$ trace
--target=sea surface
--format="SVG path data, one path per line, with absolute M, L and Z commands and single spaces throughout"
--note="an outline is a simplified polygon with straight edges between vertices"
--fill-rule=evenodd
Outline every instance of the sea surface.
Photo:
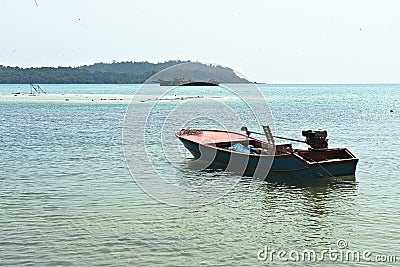
M 178 118 L 167 124 L 165 113 L 181 108 L 181 103 L 188 103 L 190 111 L 197 115 L 196 119 L 188 120 L 186 125 L 206 128 L 222 126 L 230 115 L 224 112 L 239 114 L 240 119 L 248 120 L 250 129 L 259 130 L 249 108 L 257 110 L 261 100 L 251 86 L 245 96 L 254 96 L 254 102 L 244 103 L 242 98 L 223 98 L 233 93 L 222 86 L 184 92 L 195 95 L 204 101 L 190 102 L 194 99 L 160 102 L 153 109 L 146 130 L 146 148 L 138 142 L 134 147 L 135 164 L 128 167 L 124 156 L 131 151 L 124 151 L 123 136 L 126 111 L 145 112 L 153 103 L 120 104 L 100 103 L 77 104 L 69 103 L 0 102 L 0 266 L 286 266 L 398 266 L 400 259 L 400 173 L 399 162 L 400 140 L 400 85 L 262 85 L 256 85 L 264 96 L 270 110 L 261 110 L 272 114 L 275 135 L 301 139 L 301 129 L 327 128 L 330 147 L 347 147 L 360 159 L 354 179 L 319 185 L 296 185 L 265 182 L 254 188 L 248 180 L 220 171 L 197 171 L 190 168 L 191 159 L 173 135 L 166 135 L 163 149 L 159 144 L 161 126 L 166 125 L 172 129 L 182 127 Z M 140 164 L 143 157 L 155 163 L 155 169 L 173 183 L 189 184 L 213 182 L 216 194 L 223 180 L 239 180 L 224 196 L 212 199 L 211 203 L 189 207 L 164 203 L 157 198 L 157 192 L 145 191 L 129 172 L 140 173 L 141 180 L 150 179 L 151 171 Z M 40 85 L 50 94 L 135 94 L 140 85 Z M 29 85 L 0 85 L 0 93 L 30 93 Z M 314 251 L 323 259 L 303 260 L 295 256 L 305 250 Z M 217 96 L 224 100 L 217 103 L 202 98 L 209 96 Z M 360 252 L 360 259 L 342 256 L 349 252 Z M 239 132 L 241 125 L 229 125 Z M 173 164 L 165 158 L 173 157 Z M 220 109 L 221 103 L 229 108 Z M 190 113 L 178 113 L 181 117 Z

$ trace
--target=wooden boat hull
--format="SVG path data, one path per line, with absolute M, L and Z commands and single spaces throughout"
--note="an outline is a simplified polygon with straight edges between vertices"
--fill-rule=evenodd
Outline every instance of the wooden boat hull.
M 265 142 L 239 134 L 220 131 L 212 131 L 202 130 L 202 136 L 186 135 L 179 132 L 176 135 L 187 149 L 191 152 L 195 159 L 200 159 L 208 161 L 210 168 L 228 169 L 230 171 L 238 171 L 244 176 L 270 177 L 275 176 L 290 176 L 313 177 L 328 177 L 351 176 L 355 174 L 358 159 L 349 151 L 345 148 L 327 149 L 322 151 L 302 150 L 296 150 L 286 153 L 270 155 L 246 154 L 227 150 L 214 145 L 223 142 L 229 142 L 233 143 L 253 140 L 266 144 Z M 229 134 L 229 139 L 217 137 L 217 138 L 209 133 L 213 133 L 225 134 Z M 199 139 L 209 141 L 200 143 Z

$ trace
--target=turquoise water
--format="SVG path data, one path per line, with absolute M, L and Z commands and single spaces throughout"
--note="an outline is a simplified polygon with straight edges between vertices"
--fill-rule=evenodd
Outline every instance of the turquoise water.
M 106 84 L 82 84 L 78 85 L 72 84 L 43 84 L 39 86 L 46 92 L 50 94 L 130 94 L 134 93 L 140 85 L 128 85 Z M 0 93 L 16 93 L 18 92 L 22 94 L 27 93 L 25 94 L 29 94 L 31 89 L 29 84 L 2 84 L 0 87 Z
M 400 85 L 260 85 L 273 114 L 276 134 L 301 139 L 301 129 L 324 128 L 328 130 L 331 146 L 346 146 L 360 158 L 355 180 L 314 187 L 263 183 L 259 188 L 251 187 L 246 181 L 240 182 L 225 196 L 208 205 L 190 208 L 174 207 L 160 202 L 143 192 L 130 175 L 124 160 L 121 136 L 127 105 L 111 104 L 58 104 L 12 103 L 0 102 L 0 138 L 1 144 L 0 163 L 0 265 L 73 266 L 109 265 L 118 266 L 252 266 L 262 265 L 285 266 L 289 263 L 278 259 L 261 261 L 257 257 L 258 252 L 266 246 L 276 250 L 311 250 L 320 251 L 329 247 L 337 249 L 336 241 L 345 239 L 350 250 L 371 251 L 373 261 L 377 255 L 400 255 L 400 218 L 398 214 L 400 199 L 398 192 L 400 186 L 398 162 L 400 120 Z M 192 171 L 184 157 L 178 163 L 182 168 L 171 172 L 172 166 L 154 154 L 154 160 L 161 160 L 157 167 L 168 173 L 176 173 L 175 178 L 189 181 L 231 179 L 231 173 Z M 55 93 L 128 93 L 135 85 L 45 85 L 44 90 Z M 196 113 L 224 116 L 220 109 L 205 101 L 201 106 L 197 104 L 191 108 Z M 21 85 L 0 85 L 0 92 L 22 91 Z M 323 266 L 339 265 L 349 266 L 348 262 L 339 263 L 325 258 Z M 379 263 L 351 262 L 351 266 L 375 266 Z M 303 266 L 305 262 L 290 262 L 289 266 Z M 137 169 L 142 171 L 145 179 L 147 171 L 138 164 Z M 245 114 L 240 105 L 236 105 L 238 112 Z M 166 103 L 158 111 L 175 104 Z M 143 109 L 145 104 L 137 104 L 136 109 Z M 381 266 L 396 266 L 396 263 L 386 263 Z M 210 121 L 204 120 L 204 125 L 213 125 Z

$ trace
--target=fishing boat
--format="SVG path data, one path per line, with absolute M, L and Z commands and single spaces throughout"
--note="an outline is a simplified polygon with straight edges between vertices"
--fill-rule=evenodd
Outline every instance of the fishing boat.
M 331 177 L 354 176 L 358 162 L 358 158 L 346 148 L 328 148 L 327 130 L 310 130 L 302 131 L 302 135 L 306 138 L 305 141 L 277 136 L 273 136 L 268 126 L 263 126 L 264 134 L 250 131 L 245 127 L 241 127 L 245 134 L 226 131 L 214 130 L 180 129 L 176 134 L 177 137 L 196 159 L 200 159 L 208 163 L 208 167 L 213 168 L 218 168 L 235 172 L 239 171 L 244 176 L 251 176 L 265 178 L 272 177 L 278 175 L 302 177 Z M 281 139 L 298 142 L 306 143 L 309 147 L 308 149 L 294 149 L 291 143 L 285 144 L 275 144 L 275 139 Z M 251 137 L 250 134 L 257 134 L 266 136 L 266 141 Z

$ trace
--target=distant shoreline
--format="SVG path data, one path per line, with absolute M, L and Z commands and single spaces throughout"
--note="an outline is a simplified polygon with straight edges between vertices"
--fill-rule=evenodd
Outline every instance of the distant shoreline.
M 27 68 L 13 67 L 0 65 L 0 84 L 27 84 L 31 83 L 38 84 L 132 84 L 153 83 L 158 83 L 162 80 L 167 81 L 178 79 L 192 80 L 193 82 L 214 80 L 219 83 L 249 83 L 249 81 L 237 75 L 232 69 L 217 65 L 205 64 L 197 62 L 172 60 L 162 63 L 138 62 L 126 62 L 98 63 L 76 67 L 37 67 Z M 154 76 L 162 71 L 175 66 L 176 68 L 166 72 L 162 72 L 162 76 Z

